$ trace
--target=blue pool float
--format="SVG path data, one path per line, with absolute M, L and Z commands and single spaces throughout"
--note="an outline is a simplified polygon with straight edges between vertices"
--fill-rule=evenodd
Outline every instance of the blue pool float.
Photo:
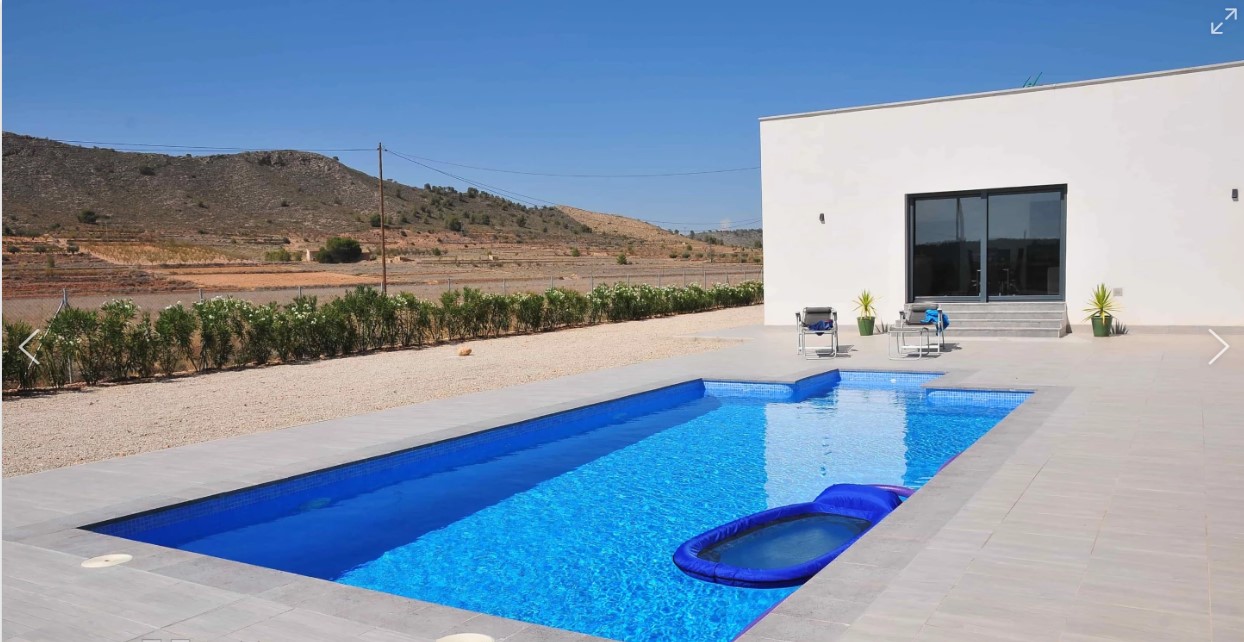
M 902 500 L 897 493 L 889 489 L 866 485 L 836 484 L 823 491 L 814 501 L 775 508 L 746 516 L 691 538 L 679 547 L 673 557 L 674 564 L 687 575 L 705 581 L 732 586 L 755 588 L 782 588 L 800 585 L 826 566 L 873 526 L 899 506 Z

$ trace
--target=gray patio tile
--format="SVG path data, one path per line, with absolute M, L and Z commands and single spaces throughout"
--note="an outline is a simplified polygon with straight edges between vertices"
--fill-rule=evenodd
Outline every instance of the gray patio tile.
M 1209 615 L 1182 614 L 1103 604 L 1096 602 L 1077 602 L 1068 607 L 1066 633 L 1120 640 L 1143 640 L 1157 642 L 1187 642 L 1193 640 L 1211 640 L 1211 628 Z
M 366 632 L 373 630 L 373 626 L 306 610 L 295 608 L 228 634 L 241 642 L 308 642 L 315 641 L 336 642 L 357 637 Z
M 821 621 L 849 624 L 855 620 L 868 606 L 867 602 L 859 602 L 833 598 L 821 597 L 798 592 L 786 598 L 775 611 L 788 616 Z
M 33 640 L 60 635 L 62 640 L 95 638 L 117 640 L 128 639 L 156 628 L 149 624 L 117 615 L 105 609 L 87 607 L 10 586 L 7 580 L 3 592 L 4 632 L 6 636 L 12 632 Z
M 1049 563 L 1076 564 L 1085 562 L 1093 548 L 1094 540 L 1090 538 L 1076 538 L 1026 533 L 995 533 L 980 551 L 987 555 L 1014 558 Z
M 1088 574 L 1079 588 L 1078 596 L 1089 601 L 1136 608 L 1198 614 L 1208 614 L 1210 609 L 1210 595 L 1208 582 L 1176 582 L 1172 581 L 1142 582 L 1119 577 Z
M 596 638 L 579 633 L 531 624 L 508 637 L 504 638 L 505 642 L 586 642 Z
M 417 637 L 383 629 L 373 629 L 358 636 L 356 639 L 365 642 L 434 642 L 432 638 Z
M 943 529 L 927 542 L 929 549 L 965 552 L 974 552 L 980 550 L 993 533 L 986 530 L 961 530 L 947 527 Z
M 1216 642 L 1239 642 L 1244 641 L 1244 617 L 1240 617 L 1220 616 L 1216 614 L 1212 617 L 1213 639 Z
M 1117 520 L 1112 522 L 1107 521 L 1099 532 L 1096 544 L 1096 549 L 1109 551 L 1118 549 L 1160 553 L 1169 553 L 1185 555 L 1205 556 L 1207 549 L 1207 538 L 1203 530 L 1198 532 L 1193 528 L 1184 533 L 1160 533 L 1156 534 L 1143 531 L 1146 522 L 1142 520 L 1132 524 L 1132 530 L 1127 529 L 1128 522 L 1122 523 Z
M 309 592 L 304 600 L 297 602 L 297 608 L 369 624 L 386 629 L 427 637 L 433 637 L 448 627 L 442 625 L 443 616 L 438 619 L 436 611 L 431 610 L 434 605 L 398 596 L 341 585 L 336 585 Z M 476 614 L 462 610 L 464 619 Z
M 475 633 L 487 635 L 499 640 L 512 636 L 530 625 L 526 623 L 489 615 L 478 615 L 456 626 L 450 628 L 438 634 L 443 637 L 461 633 Z
M 244 598 L 202 614 L 172 624 L 164 628 L 170 638 L 179 637 L 194 640 L 211 639 L 227 635 L 291 610 L 289 606 L 254 598 Z
M 913 639 L 922 642 L 996 642 L 1000 641 L 1031 642 L 1058 642 L 1059 634 L 1044 630 L 1032 631 L 1018 628 L 1000 630 L 996 627 L 990 626 L 978 628 L 970 623 L 953 622 L 943 626 L 926 625 Z
M 169 565 L 150 568 L 153 573 L 239 593 L 254 595 L 292 582 L 295 578 L 291 574 L 224 559 L 195 556 L 193 559 L 175 562 Z
M 865 614 L 854 621 L 850 626 L 839 638 L 839 642 L 904 642 L 914 639 L 924 626 L 924 619 L 890 617 Z
M 786 615 L 775 612 L 765 617 L 754 625 L 750 632 L 760 637 L 787 642 L 835 642 L 850 628 L 845 624 L 820 621 Z

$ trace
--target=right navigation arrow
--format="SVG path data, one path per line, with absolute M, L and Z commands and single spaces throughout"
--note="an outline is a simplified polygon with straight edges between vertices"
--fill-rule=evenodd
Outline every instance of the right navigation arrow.
M 1224 346 L 1208 363 L 1208 365 L 1212 365 L 1226 352 L 1230 349 L 1230 345 L 1211 329 L 1209 329 L 1208 332 Z

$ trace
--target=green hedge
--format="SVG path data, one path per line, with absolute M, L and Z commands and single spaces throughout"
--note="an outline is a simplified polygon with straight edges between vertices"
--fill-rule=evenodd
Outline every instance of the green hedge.
M 65 386 L 73 378 L 90 384 L 173 373 L 190 368 L 200 371 L 338 356 L 387 348 L 401 348 L 516 333 L 540 332 L 571 326 L 630 320 L 755 304 L 763 300 L 763 284 L 751 281 L 733 285 L 666 287 L 618 284 L 598 286 L 587 294 L 564 288 L 552 288 L 543 293 L 489 294 L 473 288 L 445 291 L 436 304 L 404 292 L 386 297 L 372 287 L 360 287 L 339 298 L 321 304 L 316 297 L 299 297 L 289 304 L 256 304 L 239 299 L 219 297 L 184 306 L 180 303 L 161 310 L 154 318 L 127 299 L 110 301 L 96 310 L 67 307 L 51 320 L 36 344 L 37 367 L 17 349 L 34 328 L 25 322 L 3 323 L 3 380 L 6 391 Z

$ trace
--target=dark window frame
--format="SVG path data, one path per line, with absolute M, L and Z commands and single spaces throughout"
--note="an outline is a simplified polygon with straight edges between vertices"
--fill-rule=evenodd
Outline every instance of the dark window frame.
M 1068 184 L 1050 184 L 1044 185 L 919 193 L 909 193 L 905 195 L 905 302 L 942 302 L 1035 301 L 1066 301 Z M 989 295 L 987 260 L 989 232 L 988 221 L 988 196 L 996 195 L 1035 193 L 1041 192 L 1059 192 L 1061 197 L 1060 254 L 1059 295 Z M 985 227 L 982 246 L 981 275 L 981 291 L 979 296 L 949 296 L 915 297 L 914 292 L 914 275 L 915 202 L 922 199 L 966 197 L 976 196 L 984 198 L 986 203 Z

